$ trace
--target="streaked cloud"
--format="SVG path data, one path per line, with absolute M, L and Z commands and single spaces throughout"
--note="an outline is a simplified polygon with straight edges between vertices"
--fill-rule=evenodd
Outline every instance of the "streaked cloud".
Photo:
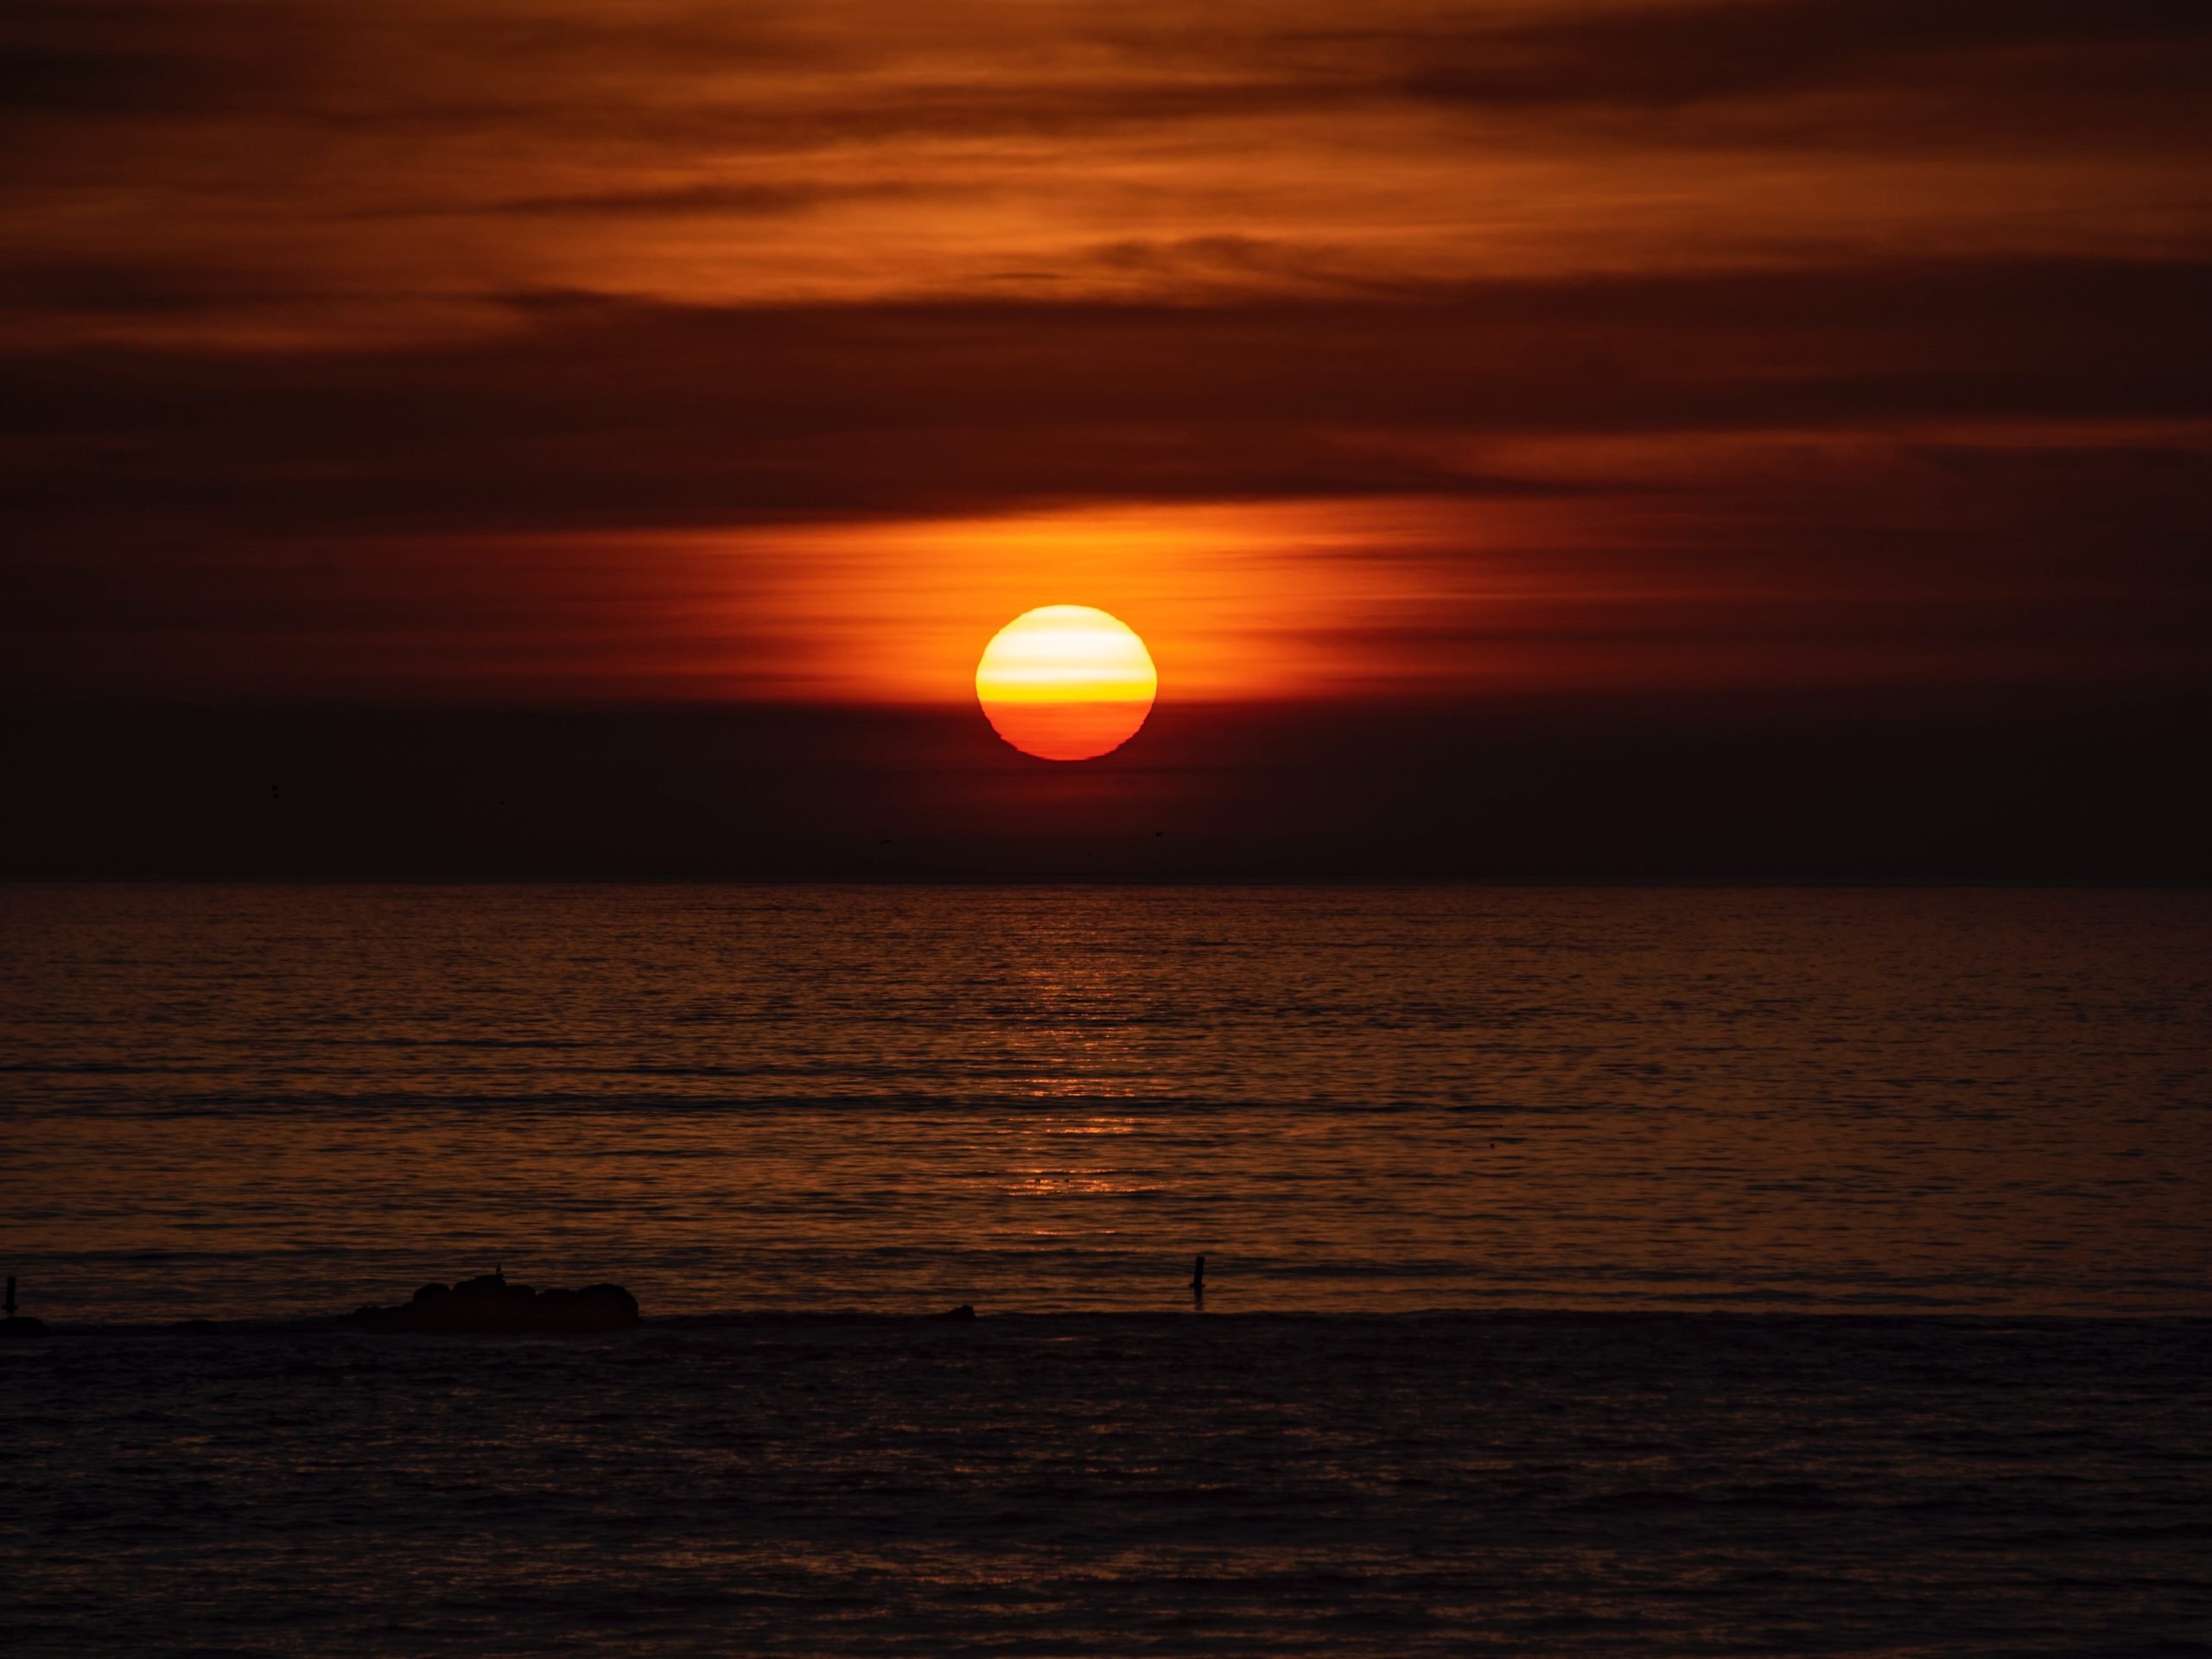
M 0 16 L 0 630 L 16 688 L 608 695 L 921 696 L 967 605 L 999 608 L 1020 536 L 1143 609 L 1172 652 L 1242 665 L 1212 692 L 1575 677 L 1601 681 L 2177 673 L 2211 619 L 2209 474 L 2212 18 L 2170 0 L 1656 3 L 1341 4 L 715 6 L 454 0 L 346 8 L 296 0 L 91 0 Z M 883 654 L 901 604 L 936 645 Z M 1232 574 L 1248 597 L 1242 623 L 1206 597 Z

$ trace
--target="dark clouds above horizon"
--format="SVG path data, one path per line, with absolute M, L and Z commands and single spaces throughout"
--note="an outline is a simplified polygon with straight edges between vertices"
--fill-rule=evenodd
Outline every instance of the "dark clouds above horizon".
M 1182 651 L 1214 695 L 1280 695 L 1491 685 L 2202 684 L 2212 619 L 2212 213 L 2211 17 L 2198 5 L 1726 0 L 1714 4 L 1048 6 L 713 6 L 138 1 L 16 7 L 0 20 L 1 645 L 15 696 L 581 699 L 935 696 L 923 665 L 902 686 L 840 672 L 913 614 L 938 629 L 1075 568 Z M 1035 553 L 976 569 L 928 524 L 1052 525 Z M 1145 557 L 1116 577 L 1111 549 L 1064 564 L 1084 514 L 1141 518 Z

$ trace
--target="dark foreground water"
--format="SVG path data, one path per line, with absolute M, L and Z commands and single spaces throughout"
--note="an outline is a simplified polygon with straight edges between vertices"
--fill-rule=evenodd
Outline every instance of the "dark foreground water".
M 2212 893 L 62 887 L 0 887 L 0 1252 L 52 1337 L 0 1344 L 0 1641 L 10 1654 L 1456 1652 L 2183 1654 L 2212 1640 Z M 561 1341 L 362 1337 L 329 1315 L 501 1264 L 518 1280 L 628 1284 L 651 1322 L 618 1338 Z M 965 1327 L 907 1317 L 963 1300 L 985 1315 Z M 1206 1312 L 1183 1288 L 1196 1250 L 1211 1255 Z
M 2212 1326 L 2202 1321 L 2030 1321 L 1676 1314 L 1001 1317 L 963 1327 L 880 1318 L 702 1321 L 579 1342 L 361 1338 L 323 1327 L 79 1336 L 0 1347 L 7 1452 L 0 1529 L 10 1652 L 44 1654 L 1375 1653 L 2186 1654 L 2212 1640 Z

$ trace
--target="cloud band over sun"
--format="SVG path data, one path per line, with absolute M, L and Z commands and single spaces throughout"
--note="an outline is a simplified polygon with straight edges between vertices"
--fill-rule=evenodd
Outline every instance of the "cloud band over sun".
M 1074 570 L 1198 693 L 1220 699 L 1493 687 L 2201 678 L 2212 518 L 2212 213 L 2204 202 L 2212 30 L 2200 7 L 1744 0 L 1712 4 L 1050 7 L 330 6 L 200 1 L 19 8 L 0 22 L 8 136 L 0 245 L 0 608 L 8 683 L 17 694 L 957 700 L 982 632 L 1032 602 L 1033 574 Z

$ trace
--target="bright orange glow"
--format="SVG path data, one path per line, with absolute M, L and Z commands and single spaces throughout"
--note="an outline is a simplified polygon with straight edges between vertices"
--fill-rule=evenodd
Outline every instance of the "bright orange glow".
M 1004 626 L 988 644 L 976 670 L 976 696 L 995 731 L 1013 747 L 1040 759 L 1064 761 L 1091 759 L 1120 747 L 1143 725 L 1157 694 L 1157 673 L 1150 655 L 1136 633 L 1109 613 L 1087 606 L 1056 605 L 1029 610 Z
M 1486 502 L 1481 516 L 1428 499 L 1087 505 L 992 517 L 753 527 L 652 538 L 696 581 L 673 595 L 674 614 L 697 627 L 702 671 L 744 675 L 748 694 L 801 700 L 925 704 L 966 698 L 978 657 L 977 619 L 1014 617 L 1043 595 L 1077 594 L 1132 626 L 1185 702 L 1355 695 L 1427 676 L 1465 678 L 1463 662 L 1435 664 L 1395 636 L 1435 637 L 1440 614 L 1456 615 L 1473 602 L 1494 608 L 1498 586 L 1520 582 L 1522 573 L 1466 566 L 1466 550 L 1490 548 L 1503 532 L 1528 545 L 1535 534 Z M 638 535 L 624 535 L 604 556 L 644 569 Z M 658 672 L 672 672 L 683 653 L 663 649 L 652 658 Z M 1437 547 L 1460 563 L 1440 573 Z M 730 695 L 732 685 L 705 681 L 709 695 Z

